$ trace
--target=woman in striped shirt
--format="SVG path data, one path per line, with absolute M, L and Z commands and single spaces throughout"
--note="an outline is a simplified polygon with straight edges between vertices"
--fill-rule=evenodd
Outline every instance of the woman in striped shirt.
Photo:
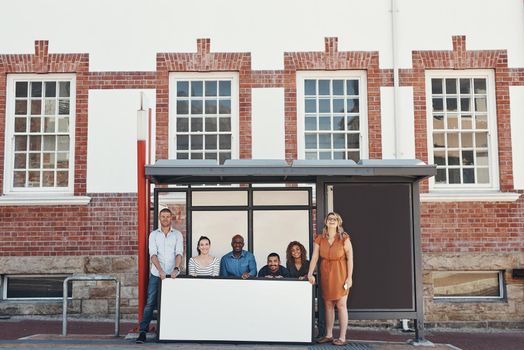
M 218 276 L 220 268 L 220 258 L 209 255 L 210 247 L 211 243 L 209 238 L 205 236 L 201 236 L 198 241 L 197 246 L 198 256 L 191 257 L 188 264 L 188 274 L 192 276 Z

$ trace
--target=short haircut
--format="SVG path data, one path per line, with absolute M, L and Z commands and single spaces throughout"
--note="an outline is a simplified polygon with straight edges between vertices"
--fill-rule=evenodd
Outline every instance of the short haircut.
M 277 258 L 280 262 L 280 257 L 277 253 L 273 252 L 269 254 L 267 258 L 269 260 L 270 257 L 277 257 Z
M 173 215 L 172 211 L 168 208 L 164 208 L 160 210 L 159 215 L 166 212 L 172 215 Z

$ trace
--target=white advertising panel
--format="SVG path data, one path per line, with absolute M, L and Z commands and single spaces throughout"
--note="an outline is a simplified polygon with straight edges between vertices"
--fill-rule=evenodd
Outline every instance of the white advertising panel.
M 159 341 L 235 341 L 258 342 L 312 342 L 312 298 L 313 288 L 307 281 L 289 280 L 254 280 L 180 278 L 168 279 L 162 281 L 159 334 Z

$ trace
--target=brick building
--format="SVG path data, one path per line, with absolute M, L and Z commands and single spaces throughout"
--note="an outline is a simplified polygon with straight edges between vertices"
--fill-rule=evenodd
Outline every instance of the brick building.
M 461 321 L 479 325 L 524 326 L 524 283 L 512 273 L 524 267 L 524 140 L 518 136 L 524 128 L 524 5 L 521 0 L 491 1 L 341 1 L 268 1 L 257 3 L 234 0 L 219 2 L 204 0 L 190 3 L 123 1 L 74 5 L 64 1 L 53 2 L 54 8 L 42 1 L 12 2 L 1 7 L 9 15 L 0 25 L 0 267 L 1 285 L 0 314 L 60 314 L 61 302 L 51 299 L 48 288 L 72 273 L 106 273 L 119 276 L 123 284 L 122 309 L 125 318 L 137 316 L 136 111 L 142 102 L 152 113 L 152 159 L 316 159 L 418 159 L 438 167 L 438 175 L 421 185 L 421 219 L 426 321 L 436 323 Z M 112 285 L 88 284 L 73 287 L 73 310 L 79 313 L 103 316 L 114 310 Z M 185 210 L 179 208 L 176 221 L 183 227 Z

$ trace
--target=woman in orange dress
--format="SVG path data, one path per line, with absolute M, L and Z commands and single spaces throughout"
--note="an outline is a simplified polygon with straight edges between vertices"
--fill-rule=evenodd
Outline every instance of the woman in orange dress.
M 335 345 L 342 345 L 346 344 L 346 334 L 348 323 L 347 298 L 352 284 L 353 262 L 353 251 L 349 235 L 345 232 L 342 226 L 342 219 L 338 213 L 330 212 L 325 219 L 324 226 L 322 233 L 315 238 L 314 243 L 313 252 L 308 273 L 308 280 L 313 284 L 316 282 L 313 273 L 320 256 L 320 273 L 322 289 L 322 293 L 325 305 L 326 335 L 317 342 L 322 343 L 326 343 L 331 342 Z M 336 305 L 339 317 L 340 329 L 340 333 L 339 338 L 333 340 L 333 329 L 335 316 L 334 311 Z

